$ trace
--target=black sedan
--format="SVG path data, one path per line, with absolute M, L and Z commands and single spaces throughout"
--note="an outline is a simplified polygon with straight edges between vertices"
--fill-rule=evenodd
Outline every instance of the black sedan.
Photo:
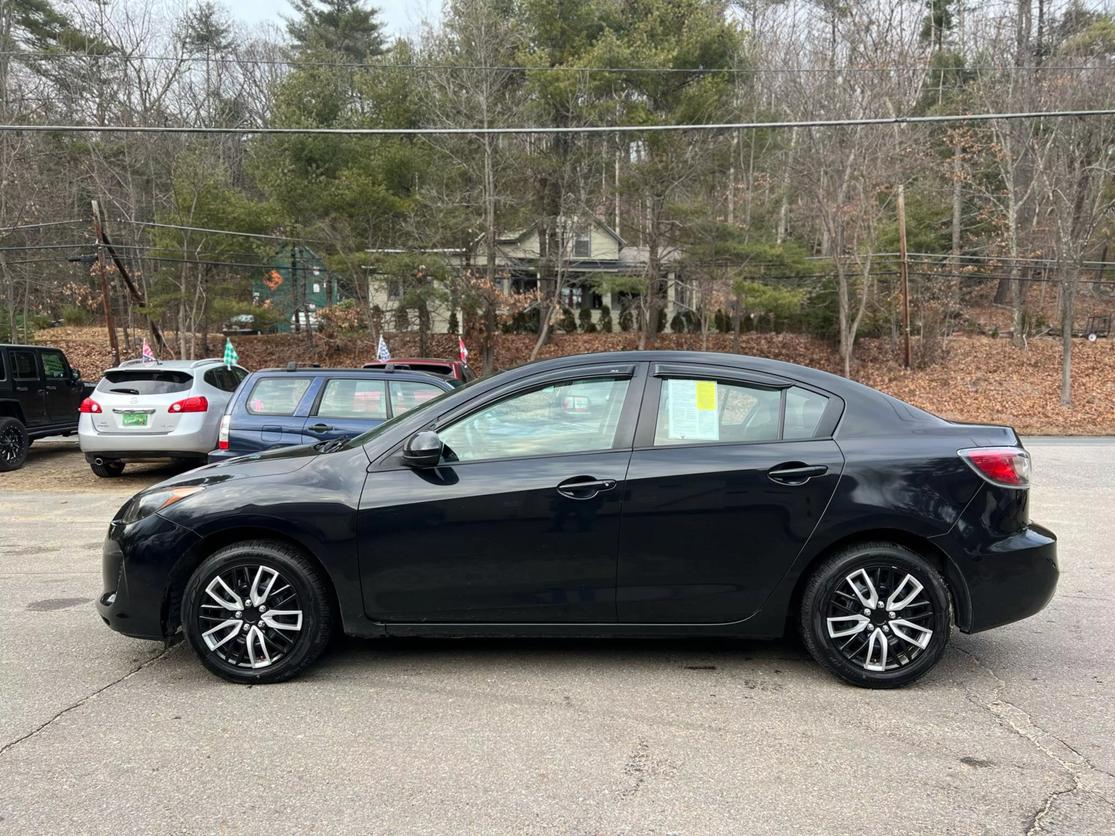
M 777 637 L 796 627 L 817 662 L 851 684 L 881 688 L 905 685 L 931 670 L 944 651 L 953 621 L 964 632 L 981 631 L 1035 614 L 1050 600 L 1058 578 L 1055 536 L 1028 517 L 1029 457 L 1009 427 L 953 424 L 870 388 L 830 374 L 781 362 L 731 355 L 678 352 L 635 352 L 573 356 L 531 364 L 453 390 L 352 439 L 254 454 L 191 471 L 134 496 L 112 520 L 103 553 L 104 587 L 97 605 L 106 625 L 131 636 L 163 640 L 181 629 L 207 669 L 235 682 L 275 682 L 293 677 L 318 659 L 335 629 L 356 636 L 708 636 Z

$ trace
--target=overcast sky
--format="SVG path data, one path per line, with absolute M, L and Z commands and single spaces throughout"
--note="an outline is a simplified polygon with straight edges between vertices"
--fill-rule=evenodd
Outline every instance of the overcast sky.
M 389 35 L 408 35 L 415 32 L 424 18 L 429 17 L 436 19 L 442 6 L 440 0 L 380 0 L 372 4 L 381 10 L 380 18 L 385 22 Z M 285 0 L 237 0 L 223 4 L 231 13 L 247 23 L 270 22 L 282 26 L 282 15 L 289 15 L 290 7 Z

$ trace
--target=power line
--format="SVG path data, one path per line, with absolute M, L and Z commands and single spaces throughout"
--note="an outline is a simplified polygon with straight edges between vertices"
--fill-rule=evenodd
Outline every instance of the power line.
M 244 65 L 424 72 L 567 72 L 682 75 L 710 74 L 733 75 L 782 74 L 834 74 L 932 71 L 945 73 L 952 72 L 1018 71 L 1022 68 L 1012 64 L 940 65 L 929 63 L 805 67 L 797 66 L 719 67 L 604 66 L 600 65 L 568 66 L 417 64 L 396 64 L 379 62 L 319 61 L 294 58 L 260 58 L 195 55 L 163 55 L 114 53 L 102 54 L 42 52 L 25 52 L 9 50 L 0 55 L 32 61 L 98 60 L 109 62 L 114 60 L 182 63 L 202 63 L 239 66 Z M 1115 65 L 1101 64 L 1043 64 L 1035 69 L 1042 71 L 1082 71 L 1115 69 Z
M 121 221 L 135 226 L 159 228 L 243 237 L 250 238 L 268 240 L 323 244 L 329 242 L 317 241 L 311 241 L 307 239 L 285 236 L 224 230 L 154 222 L 136 221 Z
M 465 128 L 453 127 L 393 128 L 310 128 L 185 126 L 158 126 L 15 124 L 0 125 L 0 132 L 45 133 L 91 133 L 275 135 L 398 136 L 598 134 L 654 133 L 707 130 L 714 131 L 909 125 L 922 124 L 942 124 L 1004 120 L 1110 116 L 1115 115 L 1115 109 L 1043 111 L 859 118 L 845 119 L 757 122 L 629 125 L 605 126 L 598 125 L 557 127 L 552 126 L 536 127 Z
M 89 220 L 79 219 L 72 220 L 47 222 L 42 223 L 26 224 L 8 227 L 0 227 L 0 233 L 23 230 L 27 230 L 77 224 L 87 224 Z

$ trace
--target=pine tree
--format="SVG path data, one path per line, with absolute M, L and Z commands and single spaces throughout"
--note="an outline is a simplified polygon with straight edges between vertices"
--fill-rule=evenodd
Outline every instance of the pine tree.
M 358 63 L 386 52 L 386 40 L 378 9 L 365 6 L 361 0 L 291 0 L 297 16 L 286 21 L 286 28 L 298 51 L 321 49 L 336 53 Z

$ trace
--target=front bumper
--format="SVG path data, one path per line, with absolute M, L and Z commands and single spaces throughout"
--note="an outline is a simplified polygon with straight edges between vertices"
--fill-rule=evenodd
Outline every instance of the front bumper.
M 102 564 L 103 590 L 96 603 L 98 613 L 110 628 L 126 635 L 142 639 L 163 640 L 173 631 L 171 626 L 177 617 L 167 612 L 172 584 L 177 580 L 175 573 L 181 563 L 181 559 L 200 539 L 195 533 L 155 514 L 129 525 L 116 518 L 110 525 L 103 547 Z

